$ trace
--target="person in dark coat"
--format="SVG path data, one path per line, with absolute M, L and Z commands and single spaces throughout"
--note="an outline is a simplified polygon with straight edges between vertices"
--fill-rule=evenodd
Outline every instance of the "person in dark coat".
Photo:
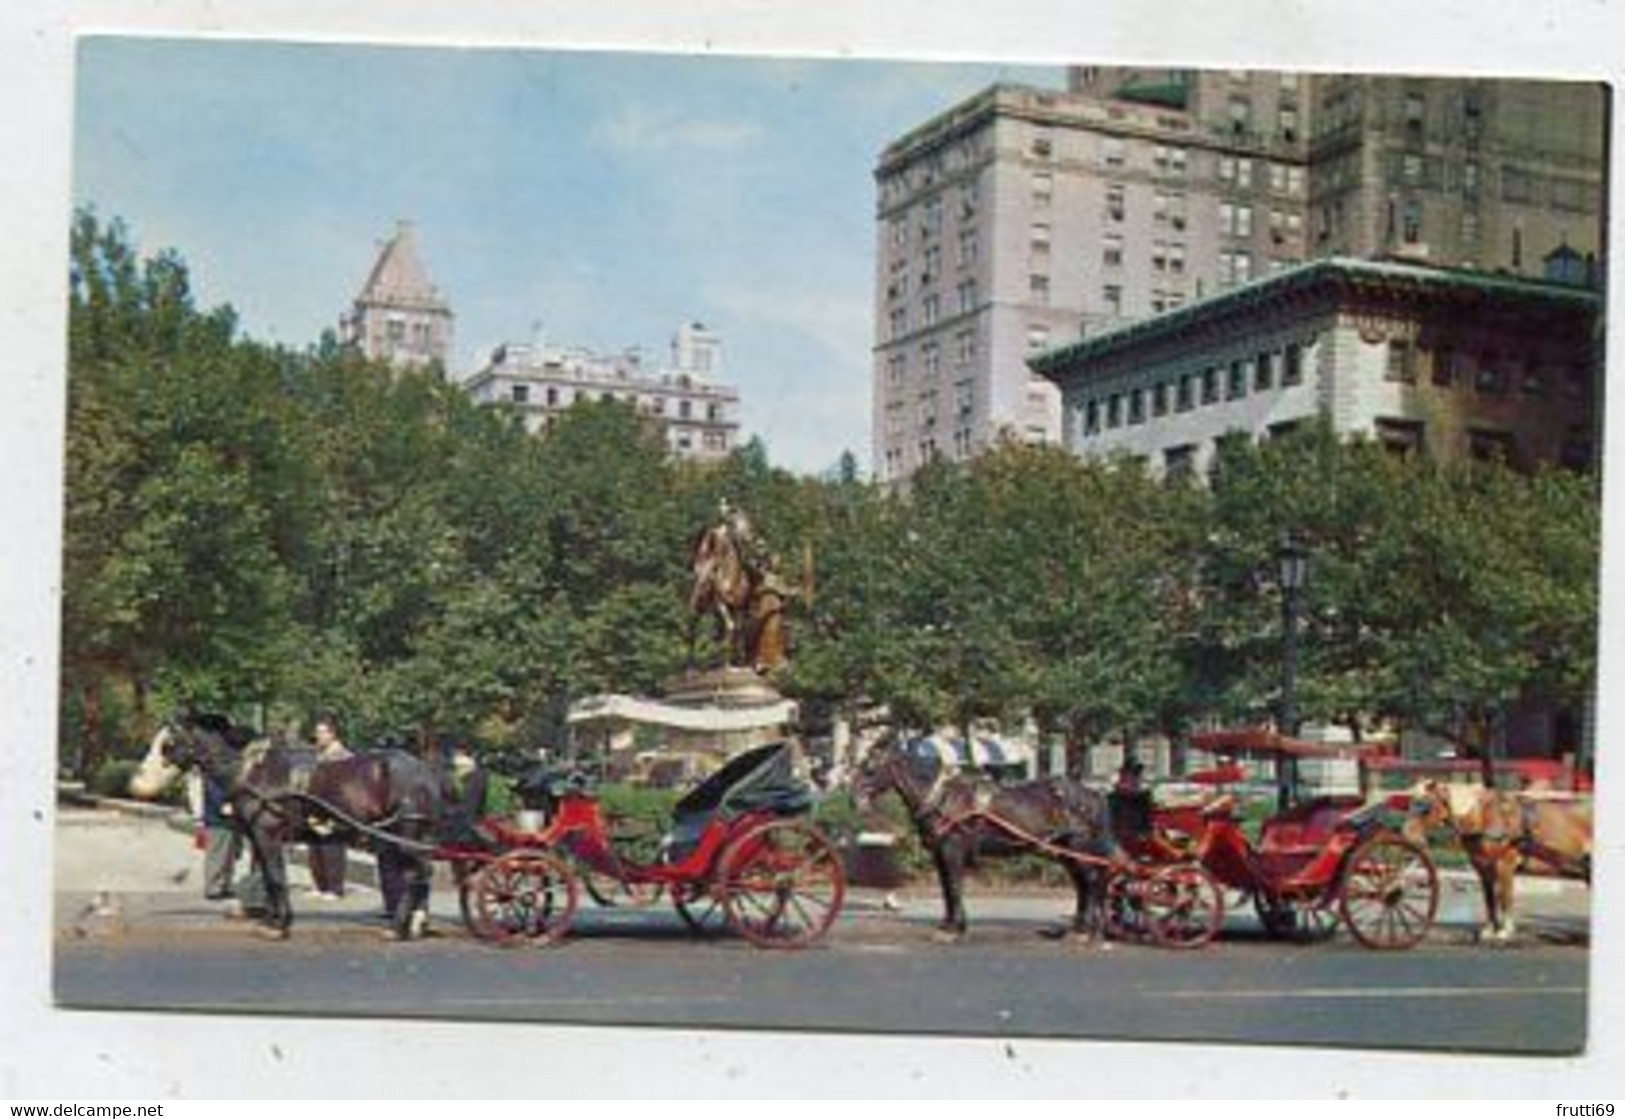
M 233 820 L 225 786 L 219 778 L 211 773 L 202 776 L 202 822 L 205 838 L 204 871 L 204 897 L 209 900 L 222 900 L 234 897 L 233 882 L 235 866 L 242 850 L 242 837 Z
M 470 744 L 465 740 L 457 740 L 452 746 L 448 767 L 448 781 L 450 796 L 444 834 L 453 841 L 475 837 L 475 823 L 486 815 L 489 796 L 489 774 L 479 763 Z
M 348 854 L 344 840 L 329 840 L 312 841 L 308 846 L 309 864 L 312 880 L 314 900 L 336 901 L 344 895 Z M 318 764 L 346 760 L 354 755 L 342 740 L 340 726 L 336 716 L 324 713 L 315 723 L 314 732 Z

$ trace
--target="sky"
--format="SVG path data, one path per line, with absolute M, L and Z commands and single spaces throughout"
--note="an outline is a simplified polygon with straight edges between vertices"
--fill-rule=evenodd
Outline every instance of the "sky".
M 72 199 L 126 225 L 143 253 L 172 248 L 188 263 L 201 304 L 231 303 L 249 336 L 302 348 L 337 324 L 399 220 L 412 220 L 424 265 L 457 316 L 453 377 L 474 373 L 497 344 L 533 338 L 613 352 L 634 346 L 663 363 L 679 323 L 701 321 L 724 338 L 722 380 L 741 390 L 744 434 L 763 437 L 774 463 L 807 473 L 828 470 L 847 449 L 869 464 L 875 161 L 886 143 L 997 80 L 1063 85 L 1060 69 L 952 64 L 101 37 L 82 41 L 77 60 Z

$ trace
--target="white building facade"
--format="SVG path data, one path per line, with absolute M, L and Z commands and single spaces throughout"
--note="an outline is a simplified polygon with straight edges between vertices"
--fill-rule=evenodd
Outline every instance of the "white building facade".
M 1550 462 L 1587 470 L 1594 465 L 1600 350 L 1597 324 L 1602 305 L 1597 292 L 1575 286 L 1398 263 L 1337 258 L 1317 261 L 1190 306 L 1035 357 L 1032 368 L 1058 384 L 1063 399 L 1065 446 L 1082 457 L 1123 457 L 1143 463 L 1154 475 L 1208 474 L 1224 438 L 1239 433 L 1255 438 L 1276 436 L 1322 414 L 1339 433 L 1367 435 L 1398 451 L 1440 458 L 1500 458 L 1522 468 Z
M 484 368 L 465 381 L 465 389 L 478 404 L 507 404 L 520 411 L 533 434 L 550 427 L 565 410 L 582 400 L 623 401 L 661 425 L 671 452 L 679 458 L 707 461 L 725 458 L 739 443 L 741 401 L 737 388 L 710 379 L 721 371 L 721 338 L 698 323 L 682 325 L 673 338 L 671 362 L 665 366 L 648 364 L 637 350 L 605 355 L 581 348 L 511 342 L 497 348 Z

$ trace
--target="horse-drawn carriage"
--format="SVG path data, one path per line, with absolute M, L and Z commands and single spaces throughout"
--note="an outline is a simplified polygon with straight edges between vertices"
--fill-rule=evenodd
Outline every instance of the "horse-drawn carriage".
M 1256 843 L 1243 828 L 1235 795 L 1217 790 L 1201 806 L 1157 804 L 1150 789 L 1123 785 L 1106 795 L 1063 777 L 1004 786 L 968 775 L 950 775 L 896 741 L 875 747 L 860 768 L 856 787 L 862 801 L 890 791 L 903 801 L 936 868 L 944 899 L 943 935 L 963 936 L 966 925 L 961 883 L 965 867 L 979 855 L 1029 853 L 1053 859 L 1072 877 L 1079 897 L 1073 931 L 1092 935 L 1102 922 L 1108 935 L 1189 949 L 1209 943 L 1224 925 L 1227 892 L 1250 900 L 1271 935 L 1312 938 L 1330 935 L 1341 922 L 1368 948 L 1411 948 L 1425 937 L 1438 910 L 1438 875 L 1425 848 L 1404 838 L 1390 822 L 1404 817 L 1409 799 L 1401 794 L 1369 805 L 1359 796 L 1305 798 L 1264 821 Z M 1198 737 L 1196 744 L 1213 752 L 1273 758 L 1279 765 L 1342 751 L 1250 730 Z M 1229 762 L 1215 774 L 1239 779 L 1240 768 Z
M 1293 803 L 1262 821 L 1256 842 L 1243 829 L 1236 795 L 1217 791 L 1201 805 L 1155 805 L 1148 790 L 1120 790 L 1114 793 L 1119 840 L 1138 862 L 1176 866 L 1194 860 L 1226 889 L 1250 901 L 1271 936 L 1308 940 L 1330 937 L 1341 922 L 1368 949 L 1404 949 L 1418 944 L 1433 926 L 1439 900 L 1438 873 L 1425 847 L 1404 837 L 1393 824 L 1404 819 L 1411 798 L 1400 793 L 1368 803 L 1361 795 L 1292 796 Z M 1216 755 L 1269 759 L 1292 772 L 1300 759 L 1344 757 L 1349 748 L 1294 740 L 1269 731 L 1249 730 L 1196 734 L 1191 744 Z M 1132 929 L 1137 913 L 1133 896 L 1114 897 L 1111 911 Z M 1214 772 L 1239 779 L 1240 768 L 1229 762 Z
M 845 893 L 844 871 L 834 844 L 806 817 L 812 802 L 809 788 L 792 774 L 794 753 L 789 742 L 776 742 L 746 750 L 681 798 L 674 807 L 672 821 L 652 856 L 632 854 L 626 841 L 617 839 L 597 797 L 576 774 L 544 773 L 526 782 L 526 797 L 540 815 L 481 820 L 476 841 L 445 845 L 434 856 L 456 867 L 465 922 L 476 937 L 498 944 L 554 945 L 568 932 L 584 890 L 602 905 L 624 900 L 650 905 L 665 893 L 687 926 L 700 932 L 723 922 L 751 943 L 768 948 L 801 948 L 824 936 L 839 914 Z

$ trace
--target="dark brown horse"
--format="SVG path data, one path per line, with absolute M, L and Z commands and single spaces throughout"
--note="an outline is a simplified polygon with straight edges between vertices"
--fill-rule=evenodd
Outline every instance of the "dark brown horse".
M 160 729 L 131 787 L 138 795 L 153 796 L 183 771 L 195 767 L 225 788 L 232 818 L 248 841 L 265 883 L 265 926 L 276 936 L 286 936 L 293 920 L 283 845 L 336 838 L 376 851 L 382 883 L 397 896 L 385 896 L 395 938 L 410 939 L 426 924 L 431 865 L 429 858 L 440 812 L 441 782 L 438 774 L 419 758 L 400 750 L 365 752 L 341 761 L 317 763 L 311 751 L 291 750 L 260 739 L 217 715 L 179 717 Z
M 1059 863 L 1072 879 L 1077 901 L 1070 931 L 1091 940 L 1103 932 L 1106 884 L 1112 864 L 1123 857 L 1112 835 L 1106 796 L 1069 779 L 1057 778 L 1003 785 L 984 778 L 952 772 L 934 753 L 915 752 L 897 736 L 888 736 L 870 749 L 853 777 L 853 795 L 864 810 L 878 797 L 891 792 L 903 801 L 922 844 L 930 852 L 943 896 L 944 914 L 938 930 L 939 939 L 962 940 L 967 927 L 962 885 L 965 869 L 978 858 L 1038 853 Z

